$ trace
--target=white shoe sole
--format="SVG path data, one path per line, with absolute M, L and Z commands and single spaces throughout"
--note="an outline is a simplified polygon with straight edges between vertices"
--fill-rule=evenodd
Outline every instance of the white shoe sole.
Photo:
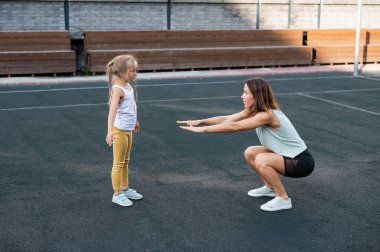
M 292 207 L 292 205 L 288 206 L 286 206 L 274 208 L 268 208 L 261 206 L 260 207 L 261 210 L 268 211 L 275 211 L 284 210 L 291 209 Z
M 264 196 L 269 197 L 274 197 L 278 196 L 274 193 L 262 194 L 252 193 L 248 192 L 248 196 L 253 197 L 266 197 Z
M 116 204 L 124 207 L 128 207 L 133 206 L 133 202 L 131 200 L 131 203 L 125 204 L 120 204 L 119 202 L 112 200 L 112 202 Z

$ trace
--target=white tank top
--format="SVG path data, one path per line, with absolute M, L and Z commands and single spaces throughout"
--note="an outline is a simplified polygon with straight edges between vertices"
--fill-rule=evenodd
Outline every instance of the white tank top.
M 256 128 L 256 132 L 261 143 L 265 148 L 286 157 L 293 158 L 308 148 L 307 147 L 288 118 L 279 110 L 272 110 L 274 114 L 280 122 L 280 128 L 276 129 L 267 126 L 263 126 Z
M 129 83 L 128 84 L 129 89 L 127 89 L 119 85 L 114 85 L 113 84 L 112 89 L 119 88 L 124 92 L 124 97 L 117 109 L 116 114 L 114 125 L 117 128 L 121 130 L 133 130 L 135 126 L 137 119 L 137 108 L 135 100 L 134 95 L 133 89 Z

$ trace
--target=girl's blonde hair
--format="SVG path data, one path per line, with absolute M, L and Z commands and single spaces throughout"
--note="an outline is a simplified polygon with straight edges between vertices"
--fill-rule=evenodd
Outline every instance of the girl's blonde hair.
M 106 74 L 107 78 L 108 76 L 108 82 L 110 87 L 109 94 L 109 101 L 111 97 L 112 89 L 113 77 L 116 76 L 120 76 L 126 73 L 128 77 L 129 72 L 133 71 L 137 71 L 138 65 L 137 59 L 134 56 L 127 54 L 124 55 L 121 55 L 117 56 L 107 63 L 106 68 L 105 66 Z

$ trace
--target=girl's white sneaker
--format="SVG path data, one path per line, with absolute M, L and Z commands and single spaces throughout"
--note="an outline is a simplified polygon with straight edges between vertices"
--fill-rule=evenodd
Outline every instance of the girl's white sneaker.
M 273 199 L 262 205 L 261 205 L 260 209 L 266 211 L 275 211 L 287 209 L 293 208 L 292 207 L 291 199 L 289 197 L 287 200 L 283 199 L 282 198 L 277 196 Z
M 133 204 L 133 202 L 126 197 L 122 192 L 121 194 L 117 195 L 113 195 L 112 202 L 117 204 L 121 206 L 132 206 Z
M 143 197 L 142 195 L 136 192 L 136 190 L 130 188 L 126 190 L 122 190 L 122 194 L 124 194 L 127 198 L 131 199 L 138 200 L 142 199 Z

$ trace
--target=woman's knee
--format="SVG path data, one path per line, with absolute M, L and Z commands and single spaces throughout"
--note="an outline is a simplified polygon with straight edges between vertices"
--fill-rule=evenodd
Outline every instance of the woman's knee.
M 263 153 L 262 155 L 261 153 L 257 155 L 255 159 L 255 165 L 259 173 L 261 174 L 269 172 L 274 172 L 279 173 L 283 175 L 284 173 L 283 161 L 275 160 L 274 160 L 273 156 L 269 156 Z
M 255 161 L 255 165 L 259 171 L 260 170 L 265 169 L 267 167 L 268 163 L 266 159 L 263 155 L 259 153 L 259 154 L 256 155 Z
M 258 148 L 254 146 L 251 146 L 247 148 L 244 153 L 244 156 L 247 161 L 251 161 L 254 160 L 258 152 Z

